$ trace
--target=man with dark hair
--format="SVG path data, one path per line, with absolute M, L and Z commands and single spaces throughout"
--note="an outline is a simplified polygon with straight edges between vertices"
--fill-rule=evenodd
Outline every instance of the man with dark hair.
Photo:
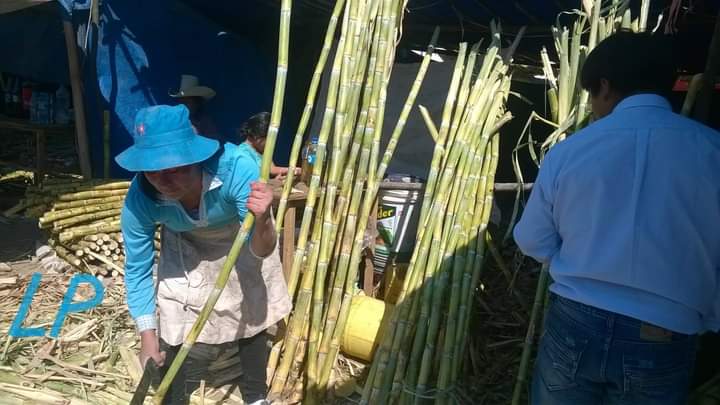
M 693 370 L 697 334 L 720 329 L 720 133 L 672 112 L 669 102 L 662 96 L 671 90 L 675 77 L 671 51 L 662 37 L 621 32 L 606 39 L 590 53 L 583 67 L 580 84 L 589 91 L 595 122 L 554 147 L 544 159 L 528 204 L 513 233 L 520 250 L 551 267 L 550 303 L 537 357 L 531 395 L 533 404 L 684 404 Z
M 241 143 L 241 147 L 247 147 L 255 156 L 259 165 L 264 152 L 267 134 L 270 121 L 270 114 L 267 112 L 262 112 L 252 116 L 239 127 L 238 134 Z M 271 177 L 277 177 L 282 178 L 286 176 L 288 172 L 288 167 L 279 167 L 272 163 L 270 173 Z M 300 168 L 295 168 L 295 176 L 300 175 Z

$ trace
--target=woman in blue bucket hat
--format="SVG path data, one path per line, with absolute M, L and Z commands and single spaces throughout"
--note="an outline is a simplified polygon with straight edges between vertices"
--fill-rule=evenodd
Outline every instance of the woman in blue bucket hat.
M 202 379 L 212 383 L 213 361 L 237 355 L 241 366 L 215 373 L 225 377 L 242 375 L 239 384 L 245 402 L 249 404 L 266 404 L 266 368 L 269 355 L 267 329 L 290 313 L 291 303 L 280 265 L 262 265 L 264 259 L 273 253 L 277 240 L 271 213 L 272 191 L 268 185 L 258 182 L 259 168 L 247 150 L 229 143 L 224 145 L 194 132 L 187 108 L 181 105 L 148 107 L 137 112 L 133 136 L 134 144 L 116 157 L 117 164 L 136 173 L 122 209 L 121 224 L 126 252 L 125 276 L 128 306 L 141 336 L 141 359 L 143 366 L 149 357 L 163 367 L 168 367 L 208 298 L 243 219 L 250 210 L 256 217 L 256 224 L 236 263 L 227 285 L 170 390 L 165 403 L 185 404 Z M 157 287 L 153 281 L 154 245 L 157 225 L 161 225 L 161 246 L 157 271 Z

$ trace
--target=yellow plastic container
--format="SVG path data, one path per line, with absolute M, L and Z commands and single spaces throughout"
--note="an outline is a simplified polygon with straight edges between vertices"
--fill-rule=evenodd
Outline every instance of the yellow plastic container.
M 355 358 L 367 361 L 371 361 L 374 353 L 381 340 L 385 327 L 382 321 L 389 321 L 390 314 L 393 306 L 374 298 L 362 295 L 358 295 L 353 298 L 351 304 L 350 311 L 341 343 L 341 349 L 343 353 Z

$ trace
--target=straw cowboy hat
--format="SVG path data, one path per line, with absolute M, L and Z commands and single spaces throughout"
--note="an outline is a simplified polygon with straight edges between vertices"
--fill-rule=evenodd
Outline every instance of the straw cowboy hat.
M 115 157 L 115 161 L 123 168 L 131 172 L 158 171 L 198 163 L 209 159 L 219 148 L 218 141 L 196 134 L 189 119 L 189 110 L 183 105 L 174 106 L 160 105 L 141 109 L 136 115 L 133 136 L 134 144 Z
M 201 97 L 206 100 L 208 100 L 214 97 L 216 93 L 213 89 L 205 86 L 200 86 L 198 77 L 191 75 L 182 75 L 180 87 L 176 93 L 171 93 L 170 96 L 174 98 L 187 97 Z

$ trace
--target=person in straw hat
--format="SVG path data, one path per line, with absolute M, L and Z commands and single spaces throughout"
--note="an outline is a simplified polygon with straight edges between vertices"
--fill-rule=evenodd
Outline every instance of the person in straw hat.
M 152 358 L 162 367 L 168 367 L 196 320 L 212 289 L 243 219 L 249 211 L 256 216 L 255 226 L 236 262 L 228 282 L 195 345 L 189 354 L 168 393 L 166 404 L 185 404 L 201 380 L 212 382 L 211 371 L 214 360 L 238 355 L 243 370 L 236 365 L 222 371 L 219 376 L 242 375 L 239 385 L 245 402 L 249 404 L 265 404 L 267 363 L 269 354 L 267 330 L 290 313 L 291 303 L 280 265 L 263 266 L 263 260 L 275 251 L 277 238 L 271 213 L 272 190 L 267 184 L 258 182 L 259 168 L 247 150 L 230 143 L 223 144 L 194 132 L 190 122 L 188 109 L 184 105 L 148 107 L 137 112 L 133 136 L 134 144 L 116 157 L 117 164 L 129 171 L 136 172 L 122 208 L 121 225 L 126 250 L 125 277 L 128 306 L 141 337 L 141 364 Z M 157 223 L 162 225 L 156 288 L 153 282 L 154 244 Z
M 183 74 L 181 78 L 180 88 L 174 93 L 170 93 L 170 97 L 177 99 L 178 103 L 186 106 L 190 113 L 190 120 L 196 132 L 215 139 L 219 139 L 219 134 L 217 129 L 213 120 L 206 110 L 206 105 L 208 101 L 215 97 L 216 93 L 212 88 L 200 85 L 198 77 L 191 75 Z

